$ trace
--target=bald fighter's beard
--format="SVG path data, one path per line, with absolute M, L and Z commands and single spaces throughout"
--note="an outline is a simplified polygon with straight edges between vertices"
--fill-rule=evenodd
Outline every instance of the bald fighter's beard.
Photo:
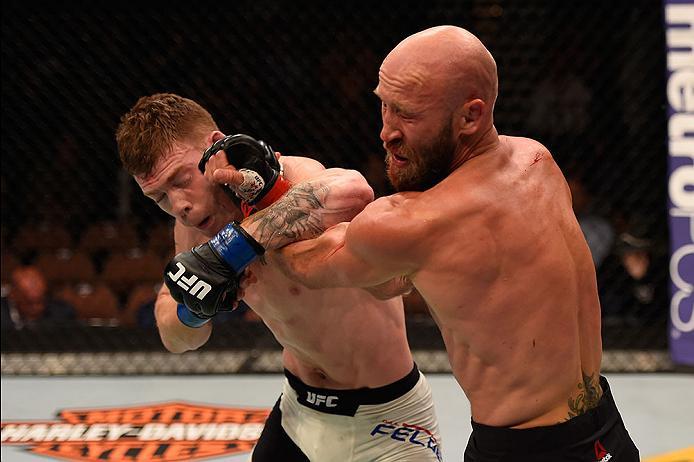
M 408 159 L 408 164 L 403 168 L 393 168 L 391 155 L 386 155 L 386 167 L 388 179 L 396 191 L 424 191 L 432 187 L 447 176 L 454 157 L 455 145 L 452 139 L 452 127 L 450 122 L 443 126 L 439 133 L 432 142 L 415 151 L 404 145 L 399 151 Z

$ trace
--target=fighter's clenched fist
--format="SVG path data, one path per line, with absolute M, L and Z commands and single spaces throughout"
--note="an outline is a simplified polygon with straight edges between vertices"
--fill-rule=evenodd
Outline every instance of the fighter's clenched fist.
M 251 262 L 264 253 L 263 247 L 244 231 L 237 223 L 233 222 L 228 225 L 209 241 L 188 251 L 179 253 L 168 264 L 164 273 L 164 280 L 173 298 L 186 307 L 178 306 L 178 318 L 185 324 L 191 327 L 197 327 L 203 324 L 218 312 L 232 310 L 237 298 L 242 273 Z
M 201 172 L 210 176 L 213 181 L 225 184 L 242 200 L 258 209 L 262 209 L 282 196 L 292 185 L 284 179 L 281 173 L 281 167 L 274 150 L 264 142 L 243 134 L 228 135 L 218 140 L 206 149 L 198 165 Z M 224 153 L 226 158 L 220 158 L 219 152 Z

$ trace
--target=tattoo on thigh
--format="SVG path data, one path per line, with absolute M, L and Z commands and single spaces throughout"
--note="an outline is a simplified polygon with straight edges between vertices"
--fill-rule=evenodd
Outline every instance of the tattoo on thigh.
M 568 414 L 567 420 L 582 414 L 597 406 L 597 405 L 602 393 L 598 378 L 595 373 L 588 375 L 582 372 L 583 381 L 578 384 L 578 392 L 574 398 L 570 397 L 568 400 L 569 413 Z
M 320 212 L 323 208 L 330 188 L 326 185 L 314 184 L 301 184 L 293 187 L 279 200 L 270 207 L 256 213 L 250 217 L 248 223 L 256 226 L 253 235 L 259 243 L 269 250 L 273 250 L 295 241 L 314 238 L 324 231 L 322 216 Z

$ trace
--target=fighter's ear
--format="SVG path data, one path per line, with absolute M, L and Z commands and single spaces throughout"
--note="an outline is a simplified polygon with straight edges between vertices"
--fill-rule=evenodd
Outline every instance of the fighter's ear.
M 210 132 L 207 137 L 206 142 L 208 146 L 212 145 L 215 142 L 225 137 L 223 133 L 218 130 L 213 130 L 215 131 Z
M 478 129 L 486 108 L 486 103 L 480 99 L 473 99 L 468 101 L 462 106 L 458 116 L 459 128 L 461 134 L 466 135 L 470 135 L 476 132 Z

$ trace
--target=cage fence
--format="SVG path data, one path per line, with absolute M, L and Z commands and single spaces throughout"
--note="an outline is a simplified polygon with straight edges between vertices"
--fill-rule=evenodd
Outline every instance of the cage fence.
M 2 262 L 3 300 L 7 300 L 12 270 L 21 265 L 35 265 L 45 273 L 51 297 L 78 305 L 76 321 L 48 319 L 38 325 L 17 325 L 3 316 L 2 374 L 98 374 L 275 372 L 281 370 L 279 346 L 260 322 L 236 318 L 219 325 L 205 349 L 180 356 L 168 355 L 162 347 L 151 315 L 153 297 L 165 262 L 172 254 L 171 222 L 120 168 L 113 134 L 121 116 L 142 96 L 158 92 L 172 92 L 194 99 L 209 110 L 224 133 L 245 133 L 264 140 L 282 153 L 312 156 L 327 165 L 361 170 L 380 196 L 390 192 L 383 170 L 379 102 L 373 93 L 381 60 L 404 36 L 438 23 L 460 25 L 477 34 L 495 56 L 501 81 L 494 119 L 500 133 L 536 138 L 549 148 L 568 179 L 574 198 L 574 208 L 593 254 L 601 294 L 606 371 L 672 370 L 667 353 L 667 271 L 665 66 L 662 6 L 658 1 L 577 2 L 485 0 L 411 2 L 405 6 L 392 2 L 297 2 L 239 1 L 222 4 L 178 2 L 137 5 L 75 2 L 30 8 L 26 2 L 7 1 L 2 16 Z M 438 331 L 416 294 L 406 300 L 411 346 L 423 371 L 442 372 L 450 370 Z

